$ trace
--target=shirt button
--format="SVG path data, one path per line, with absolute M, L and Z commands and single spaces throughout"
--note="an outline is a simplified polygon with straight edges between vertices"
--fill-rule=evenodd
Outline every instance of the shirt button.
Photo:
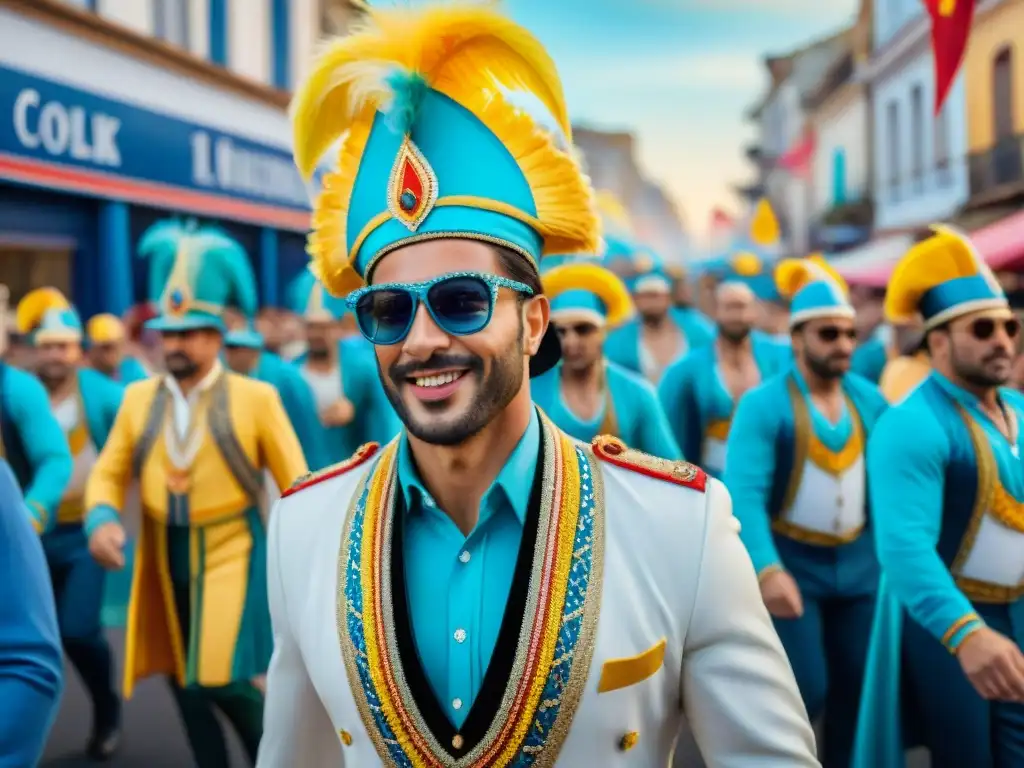
M 467 634 L 465 629 L 459 628 L 454 631 L 454 638 L 457 643 L 462 643 L 466 640 Z
M 452 702 L 452 707 L 456 710 L 460 710 L 462 706 L 463 702 L 460 698 L 455 698 Z
M 461 563 L 465 564 L 469 562 L 471 558 L 471 553 L 467 550 L 463 550 L 460 554 L 458 559 Z

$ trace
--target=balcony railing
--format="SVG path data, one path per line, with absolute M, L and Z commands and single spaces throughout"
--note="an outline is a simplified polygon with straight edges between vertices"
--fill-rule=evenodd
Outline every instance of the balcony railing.
M 1000 187 L 1024 183 L 1024 134 L 998 140 L 989 150 L 972 154 L 969 158 L 970 190 L 972 197 L 983 196 Z

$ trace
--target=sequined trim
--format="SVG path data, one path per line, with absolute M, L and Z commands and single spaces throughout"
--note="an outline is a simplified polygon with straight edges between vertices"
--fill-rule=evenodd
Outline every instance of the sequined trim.
M 603 487 L 595 475 L 592 455 L 558 430 L 545 416 L 542 420 L 545 445 L 541 495 L 542 507 L 525 616 L 511 676 L 495 720 L 480 743 L 463 758 L 454 761 L 429 730 L 407 686 L 397 649 L 390 592 L 391 544 L 397 470 L 397 440 L 388 446 L 362 482 L 351 507 L 339 559 L 338 610 L 340 639 L 349 681 L 363 721 L 381 759 L 390 765 L 413 768 L 489 768 L 493 766 L 553 766 L 580 701 L 590 668 L 599 609 L 603 545 Z

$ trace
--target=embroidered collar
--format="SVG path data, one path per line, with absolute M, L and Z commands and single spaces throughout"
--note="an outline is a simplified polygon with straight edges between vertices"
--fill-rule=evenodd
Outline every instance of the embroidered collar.
M 526 430 L 493 483 L 483 496 L 480 509 L 499 507 L 492 496 L 499 495 L 510 505 L 521 525 L 525 519 L 530 492 L 537 469 L 540 434 L 540 422 L 537 410 L 534 408 Z M 399 440 L 397 473 L 404 500 L 406 510 L 413 510 L 417 503 L 434 504 L 431 494 L 422 483 L 413 458 L 407 435 L 404 430 Z
M 444 744 L 422 713 L 430 703 L 413 697 L 399 651 L 392 595 L 393 551 L 396 499 L 402 498 L 397 479 L 398 440 L 388 445 L 352 500 L 338 562 L 338 618 L 340 643 L 349 681 L 363 722 L 383 763 L 416 768 L 485 768 L 492 765 L 553 766 L 586 686 L 596 635 L 603 562 L 603 494 L 599 473 L 593 473 L 594 457 L 588 448 L 579 446 L 542 415 L 540 419 L 543 465 L 539 479 L 539 505 L 525 603 L 510 672 L 487 731 L 470 742 L 471 733 L 456 733 Z

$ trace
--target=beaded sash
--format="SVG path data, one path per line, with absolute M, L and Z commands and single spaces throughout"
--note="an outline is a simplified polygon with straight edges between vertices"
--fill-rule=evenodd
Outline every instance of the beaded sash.
M 348 678 L 364 724 L 383 763 L 404 768 L 471 768 L 550 766 L 555 762 L 581 698 L 589 672 L 597 629 L 603 560 L 603 496 L 600 474 L 594 475 L 590 450 L 577 445 L 543 416 L 543 458 L 540 520 L 530 578 L 530 589 L 511 676 L 496 716 L 483 739 L 461 758 L 454 759 L 430 732 L 405 680 L 395 638 L 390 579 L 392 528 L 397 477 L 397 439 L 390 444 L 364 479 L 349 511 L 338 563 L 338 630 Z

